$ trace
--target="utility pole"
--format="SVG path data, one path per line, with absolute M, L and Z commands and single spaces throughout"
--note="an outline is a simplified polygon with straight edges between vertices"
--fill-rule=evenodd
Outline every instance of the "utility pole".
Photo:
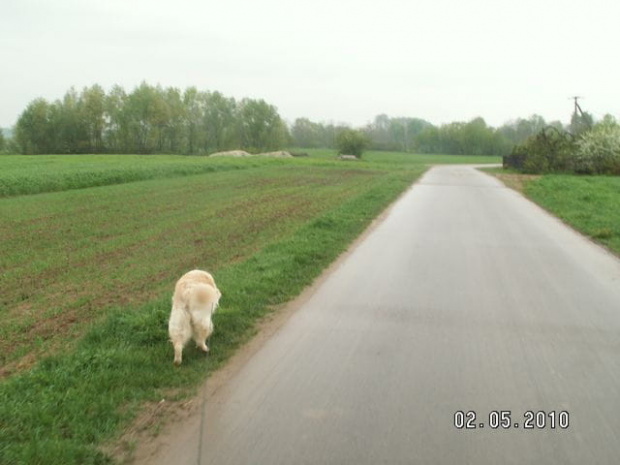
M 592 128 L 592 117 L 588 114 L 583 112 L 578 102 L 579 99 L 583 99 L 585 97 L 578 96 L 568 97 L 574 100 L 574 111 L 573 116 L 571 122 L 571 130 L 573 134 L 577 134 L 583 132 Z
M 574 100 L 574 113 L 576 116 L 578 110 L 582 117 L 583 116 L 583 112 L 581 108 L 578 103 L 578 100 L 584 98 L 580 96 L 574 96 L 569 98 Z

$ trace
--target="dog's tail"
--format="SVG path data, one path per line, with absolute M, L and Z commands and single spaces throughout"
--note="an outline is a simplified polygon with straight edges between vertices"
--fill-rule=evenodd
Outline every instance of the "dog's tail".
M 207 284 L 195 284 L 195 285 L 188 289 L 190 302 L 192 308 L 200 308 L 211 307 L 213 312 L 218 305 L 221 294 L 216 288 Z

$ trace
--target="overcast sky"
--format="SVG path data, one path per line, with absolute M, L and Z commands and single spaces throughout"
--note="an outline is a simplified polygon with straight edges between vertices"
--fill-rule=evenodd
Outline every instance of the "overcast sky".
M 365 124 L 378 115 L 422 117 L 436 124 L 482 116 L 491 126 L 536 113 L 548 120 L 559 119 L 567 123 L 572 110 L 571 95 L 583 95 L 582 108 L 600 119 L 606 112 L 620 117 L 620 2 L 616 0 L 563 1 L 537 0 L 371 0 L 175 0 L 0 0 L 0 127 L 12 126 L 28 103 L 39 96 L 52 101 L 62 97 L 70 86 L 80 88 L 98 83 L 108 90 L 116 83 L 130 91 L 144 79 L 151 84 L 217 91 L 236 98 L 261 98 L 276 106 L 287 122 L 304 116 L 316 121 L 345 122 L 356 126 Z

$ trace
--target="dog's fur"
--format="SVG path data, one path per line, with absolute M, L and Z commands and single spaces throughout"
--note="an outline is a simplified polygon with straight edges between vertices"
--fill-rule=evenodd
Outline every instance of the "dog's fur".
M 212 315 L 218 306 L 221 293 L 216 286 L 212 275 L 205 271 L 193 270 L 182 276 L 176 284 L 174 294 L 172 298 L 172 307 L 168 326 L 170 339 L 174 347 L 174 364 L 181 365 L 183 348 L 192 336 L 198 347 L 205 352 L 210 351 L 205 342 L 213 331 Z

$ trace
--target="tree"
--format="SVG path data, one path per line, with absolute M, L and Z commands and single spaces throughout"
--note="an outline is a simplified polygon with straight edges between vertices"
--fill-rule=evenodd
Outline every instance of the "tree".
M 322 147 L 324 142 L 323 134 L 324 130 L 323 125 L 312 122 L 307 118 L 297 118 L 295 121 L 291 129 L 291 135 L 296 147 L 309 148 L 315 148 Z
M 502 132 L 487 125 L 483 118 L 479 117 L 467 122 L 454 122 L 437 127 L 429 125 L 424 127 L 414 138 L 414 146 L 417 151 L 423 153 L 441 153 L 463 155 L 501 155 L 509 153 L 513 144 L 508 140 Z
M 90 144 L 88 130 L 88 124 L 83 113 L 83 105 L 78 94 L 72 86 L 65 94 L 62 101 L 56 101 L 51 107 L 50 120 L 49 124 L 53 135 L 53 144 L 49 151 L 53 153 L 86 153 L 90 151 Z
M 130 138 L 129 134 L 128 119 L 125 110 L 125 104 L 128 96 L 122 87 L 115 85 L 107 95 L 104 102 L 105 112 L 107 116 L 107 126 L 104 130 L 104 144 L 108 150 L 114 153 L 120 153 L 127 150 Z
M 361 159 L 364 149 L 368 146 L 369 142 L 368 139 L 364 133 L 358 130 L 348 129 L 340 130 L 336 138 L 336 144 L 339 154 L 353 155 Z
M 3 151 L 5 147 L 6 143 L 4 135 L 2 128 L 0 128 L 0 151 Z
M 206 138 L 205 143 L 205 153 L 227 150 L 234 148 L 239 145 L 239 139 L 237 131 L 235 130 L 236 116 L 236 103 L 234 98 L 227 98 L 222 94 L 218 92 L 205 93 L 204 98 L 203 127 Z M 277 116 L 277 111 L 274 110 Z
M 547 125 L 543 117 L 539 115 L 533 114 L 527 119 L 517 118 L 519 119 L 503 124 L 497 131 L 512 144 L 520 144 L 526 141 L 530 137 L 534 136 L 544 129 Z M 561 123 L 558 129 L 562 129 Z
M 576 136 L 578 136 L 584 133 L 592 128 L 594 123 L 592 115 L 587 112 L 579 112 L 575 111 L 572 116 L 569 128 L 571 133 Z
M 200 136 L 200 130 L 201 122 L 203 118 L 202 113 L 202 108 L 200 100 L 200 95 L 196 87 L 190 87 L 185 90 L 183 95 L 184 117 L 185 148 L 184 152 L 190 154 L 195 154 L 200 146 L 204 144 Z
M 620 175 L 620 126 L 612 116 L 606 115 L 602 121 L 598 123 L 589 131 L 583 133 L 576 143 L 576 149 L 573 164 L 573 168 L 576 172 L 586 174 L 605 174 Z
M 244 99 L 240 102 L 238 110 L 238 124 L 240 136 L 241 147 L 245 150 L 252 152 L 258 152 L 268 150 L 276 150 L 282 148 L 286 143 L 288 139 L 288 132 L 275 107 L 268 104 L 263 100 Z
M 366 129 L 367 136 L 371 141 L 373 148 L 380 150 L 395 150 L 391 138 L 390 130 L 391 122 L 389 116 L 385 114 L 382 114 L 375 116 L 374 121 Z
M 49 121 L 50 119 L 50 105 L 44 98 L 38 98 L 31 102 L 21 114 L 16 124 L 15 131 L 15 138 L 23 153 L 28 154 L 36 154 L 49 153 L 51 148 L 51 138 Z
M 428 121 L 418 118 L 401 117 L 395 118 L 391 118 L 385 114 L 381 114 L 376 116 L 373 122 L 365 127 L 363 130 L 369 140 L 370 147 L 377 150 L 397 150 L 406 152 L 410 152 L 416 150 L 416 138 L 424 129 L 433 126 Z
M 424 129 L 416 136 L 415 141 L 415 148 L 417 152 L 422 153 L 441 153 L 440 134 L 439 127 L 431 126 Z
M 126 114 L 129 131 L 131 135 L 130 142 L 130 151 L 138 153 L 152 153 L 158 145 L 159 139 L 159 135 L 164 117 L 162 105 L 158 98 L 158 89 L 148 85 L 145 81 L 127 97 L 123 110 Z
M 387 146 L 392 150 L 399 150 L 405 152 L 413 151 L 415 146 L 415 137 L 425 128 L 432 125 L 428 122 L 418 118 L 412 118 L 400 117 L 389 119 L 388 133 L 389 139 Z
M 80 96 L 80 115 L 83 122 L 87 140 L 87 151 L 97 153 L 104 151 L 103 138 L 103 134 L 105 126 L 105 105 L 106 99 L 105 92 L 101 86 L 95 84 L 91 88 L 85 87 Z
M 347 126 L 340 124 L 329 123 L 329 124 L 313 122 L 306 118 L 298 118 L 295 122 L 291 129 L 291 143 L 298 147 L 309 148 L 335 148 L 336 144 L 335 140 L 338 133 L 342 130 L 347 128 Z
M 159 151 L 167 153 L 181 153 L 183 149 L 184 126 L 185 114 L 186 109 L 183 102 L 181 91 L 177 88 L 170 87 L 161 92 L 160 97 L 165 108 L 165 112 L 166 118 L 159 123 L 161 124 Z
M 497 155 L 509 153 L 511 144 L 497 131 L 487 125 L 483 118 L 478 117 L 463 125 L 463 133 L 461 137 L 462 141 L 462 153 L 474 155 Z

